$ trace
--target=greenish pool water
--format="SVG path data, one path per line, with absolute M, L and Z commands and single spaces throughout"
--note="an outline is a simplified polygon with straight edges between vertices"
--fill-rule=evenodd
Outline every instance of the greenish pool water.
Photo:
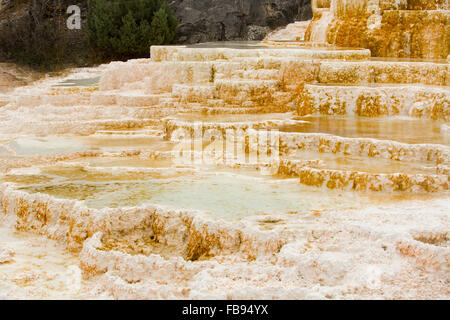
M 21 190 L 31 193 L 45 193 L 59 198 L 83 200 L 88 207 L 99 209 L 109 207 L 113 208 L 139 206 L 147 204 L 163 205 L 177 209 L 191 209 L 209 212 L 213 217 L 233 220 L 252 215 L 283 213 L 306 213 L 315 210 L 326 210 L 350 208 L 375 202 L 373 197 L 349 192 L 342 192 L 312 188 L 300 184 L 297 179 L 256 178 L 244 175 L 226 174 L 192 174 L 167 178 L 149 178 L 144 180 L 122 181 L 67 181 L 22 187 Z
M 101 76 L 96 77 L 81 79 L 68 79 L 61 82 L 54 86 L 55 87 L 89 87 L 98 86 Z

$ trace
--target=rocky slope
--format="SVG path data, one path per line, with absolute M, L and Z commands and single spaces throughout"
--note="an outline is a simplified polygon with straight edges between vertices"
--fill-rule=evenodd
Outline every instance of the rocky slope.
M 176 42 L 181 43 L 196 43 L 208 41 L 237 40 L 261 40 L 269 31 L 288 24 L 296 20 L 307 20 L 312 17 L 311 4 L 311 0 L 191 0 L 174 0 L 169 2 L 176 15 L 181 21 L 177 31 Z

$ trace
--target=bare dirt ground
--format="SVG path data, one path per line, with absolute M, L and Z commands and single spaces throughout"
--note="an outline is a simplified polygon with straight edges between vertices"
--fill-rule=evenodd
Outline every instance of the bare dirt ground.
M 0 93 L 6 93 L 12 90 L 17 87 L 27 85 L 37 80 L 43 76 L 39 73 L 34 71 L 29 68 L 16 65 L 12 63 L 4 63 L 0 62 Z

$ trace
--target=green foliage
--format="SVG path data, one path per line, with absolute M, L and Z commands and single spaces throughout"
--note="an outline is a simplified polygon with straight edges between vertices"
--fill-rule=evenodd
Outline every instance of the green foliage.
M 148 56 L 150 46 L 154 44 L 168 44 L 173 40 L 178 22 L 169 7 L 166 0 L 117 0 L 113 1 L 101 0 L 88 0 L 88 4 L 89 10 L 87 24 L 87 30 L 91 46 L 100 57 L 108 59 L 122 59 L 142 57 Z
M 171 14 L 170 9 L 166 1 L 155 14 L 153 20 L 151 24 L 151 28 L 152 42 L 158 45 L 169 43 L 172 41 L 175 35 L 175 30 L 178 23 L 177 19 Z

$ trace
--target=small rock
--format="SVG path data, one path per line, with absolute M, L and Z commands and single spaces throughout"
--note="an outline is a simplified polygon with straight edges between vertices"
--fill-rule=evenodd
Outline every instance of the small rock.
M 259 26 L 255 25 L 249 25 L 248 28 L 247 39 L 251 41 L 259 41 L 264 39 L 270 31 L 270 28 L 266 27 Z

